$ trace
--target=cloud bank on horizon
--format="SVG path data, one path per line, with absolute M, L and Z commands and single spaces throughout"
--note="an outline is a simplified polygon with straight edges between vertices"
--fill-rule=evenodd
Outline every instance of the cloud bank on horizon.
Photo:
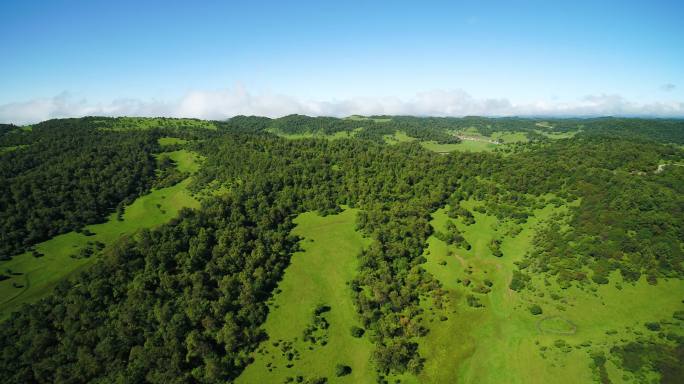
M 608 94 L 590 95 L 572 101 L 543 100 L 531 103 L 515 103 L 506 98 L 476 98 L 462 90 L 434 90 L 417 93 L 414 97 L 405 99 L 394 97 L 357 97 L 340 100 L 306 100 L 292 96 L 272 93 L 252 93 L 240 85 L 229 89 L 193 91 L 174 101 L 166 101 L 130 99 L 121 99 L 106 103 L 91 103 L 84 99 L 77 99 L 65 91 L 57 96 L 0 105 L 0 123 L 29 124 L 55 118 L 94 116 L 180 117 L 216 120 L 226 119 L 238 115 L 257 115 L 271 117 L 279 117 L 291 114 L 343 117 L 353 115 L 405 115 L 451 117 L 472 115 L 496 117 L 503 116 L 542 116 L 555 117 L 578 116 L 582 117 L 605 116 L 684 117 L 684 102 L 677 101 L 641 103 L 628 100 L 621 96 Z

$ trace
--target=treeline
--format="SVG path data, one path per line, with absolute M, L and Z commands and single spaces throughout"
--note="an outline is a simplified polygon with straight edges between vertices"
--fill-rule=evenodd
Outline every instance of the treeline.
M 78 229 L 87 224 L 101 222 L 120 203 L 130 201 L 148 189 L 154 179 L 155 161 L 151 153 L 157 149 L 157 133 L 152 131 L 139 131 L 119 132 L 96 130 L 88 119 L 66 119 L 49 121 L 32 126 L 32 130 L 20 130 L 5 134 L 0 139 L 3 144 L 24 145 L 21 149 L 0 154 L 0 258 L 5 259 L 24 251 L 33 244 L 46 240 L 56 235 Z
M 12 124 L 0 124 L 0 136 L 2 136 L 7 133 L 12 131 L 18 128 L 18 127 Z
M 642 139 L 646 139 L 664 143 L 669 143 L 684 144 L 684 119 L 660 119 L 603 117 L 605 118 L 577 119 L 556 119 L 548 120 L 552 125 L 552 130 L 556 132 L 561 132 L 574 131 L 580 128 L 585 134 L 596 135 L 604 135 L 617 136 L 623 138 Z
M 618 136 L 623 138 L 644 139 L 665 143 L 684 144 L 684 119 L 663 119 L 617 118 L 612 117 L 598 118 L 543 119 L 516 117 L 491 118 L 474 116 L 458 117 L 373 116 L 369 118 L 360 117 L 345 119 L 329 117 L 312 117 L 300 115 L 289 115 L 278 119 L 250 116 L 238 116 L 223 122 L 214 122 L 215 126 L 234 131 L 255 133 L 270 130 L 287 134 L 299 134 L 314 133 L 330 135 L 340 132 L 348 132 L 358 138 L 382 142 L 385 135 L 392 135 L 396 132 L 404 132 L 409 136 L 422 141 L 435 141 L 439 143 L 456 143 L 460 141 L 453 132 L 474 128 L 483 136 L 490 136 L 498 132 L 522 132 L 532 141 L 549 141 L 544 133 L 582 132 L 586 136 Z

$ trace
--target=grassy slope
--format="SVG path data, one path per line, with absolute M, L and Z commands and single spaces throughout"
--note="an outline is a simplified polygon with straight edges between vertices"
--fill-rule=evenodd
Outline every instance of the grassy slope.
M 420 144 L 427 149 L 437 152 L 467 151 L 472 152 L 493 151 L 496 147 L 496 145 L 491 143 L 479 141 L 464 140 L 457 144 L 441 144 L 431 141 L 427 142 L 423 142 Z
M 281 383 L 287 377 L 327 377 L 330 382 L 362 383 L 373 382 L 375 376 L 369 362 L 372 345 L 365 336 L 357 340 L 350 335 L 350 326 L 357 325 L 356 312 L 347 283 L 356 274 L 358 253 L 369 242 L 354 230 L 356 210 L 348 209 L 339 214 L 323 217 L 311 212 L 300 215 L 295 221 L 294 233 L 304 238 L 301 244 L 304 250 L 295 254 L 279 286 L 281 292 L 275 295 L 274 301 L 270 305 L 270 312 L 264 327 L 270 338 L 259 348 L 264 353 L 254 353 L 255 360 L 238 379 L 237 383 Z M 324 346 L 316 345 L 313 350 L 309 349 L 310 343 L 302 340 L 303 331 L 311 322 L 314 309 L 318 304 L 329 304 L 332 310 L 325 315 L 330 324 L 328 344 Z M 287 359 L 283 357 L 280 349 L 272 344 L 278 340 L 293 341 L 295 349 L 300 353 L 301 359 L 293 361 L 294 367 L 286 368 Z M 339 378 L 335 377 L 335 366 L 339 363 L 352 366 L 352 374 Z M 273 366 L 271 373 L 267 366 L 270 362 Z
M 494 132 L 491 136 L 492 139 L 499 139 L 503 140 L 503 143 L 508 143 L 525 142 L 529 141 L 525 133 L 521 132 Z
M 179 171 L 184 172 L 194 173 L 198 171 L 200 167 L 203 160 L 204 160 L 202 156 L 194 152 L 183 149 L 171 152 L 165 152 L 165 155 L 167 155 L 175 162 L 177 167 Z
M 188 143 L 188 140 L 183 139 L 174 137 L 162 137 L 158 139 L 158 141 L 159 145 L 164 146 L 176 145 L 180 145 Z
M 295 140 L 299 139 L 320 138 L 325 138 L 330 140 L 350 138 L 354 136 L 356 132 L 344 131 L 335 132 L 334 134 L 330 135 L 325 134 L 320 132 L 314 133 L 290 134 L 270 129 L 266 130 L 281 137 L 288 139 Z
M 547 217 L 555 210 L 550 206 L 536 212 L 536 216 L 528 222 L 517 237 L 505 236 L 507 224 L 498 222 L 496 218 L 475 212 L 476 224 L 467 227 L 457 220 L 457 224 L 473 247 L 471 251 L 449 246 L 434 237 L 430 238 L 425 268 L 441 281 L 448 290 L 450 299 L 444 308 L 428 310 L 431 332 L 421 340 L 420 352 L 427 359 L 424 371 L 414 381 L 430 383 L 452 382 L 479 383 L 570 383 L 589 382 L 593 380 L 590 356 L 591 351 L 607 351 L 611 342 L 635 337 L 625 329 L 643 329 L 643 322 L 670 318 L 673 311 L 682 307 L 680 300 L 684 295 L 684 283 L 676 280 L 662 280 L 655 287 L 642 281 L 635 285 L 626 285 L 619 291 L 614 285 L 602 286 L 595 292 L 573 288 L 562 290 L 551 281 L 548 287 L 540 277 L 533 282 L 537 292 L 516 293 L 508 288 L 515 262 L 529 249 L 535 223 Z M 485 308 L 470 308 L 463 300 L 473 286 L 481 285 L 485 278 L 494 282 L 490 294 L 473 294 L 480 298 Z M 495 236 L 502 239 L 503 258 L 493 257 L 487 245 Z M 575 334 L 552 333 L 554 325 L 559 327 L 559 318 L 570 322 L 576 327 Z M 438 229 L 443 228 L 448 218 L 442 209 L 434 214 L 433 225 Z M 609 361 L 608 366 L 613 382 L 620 382 L 624 373 Z M 541 305 L 544 311 L 543 315 L 533 316 L 527 308 L 533 303 Z M 560 339 L 571 346 L 564 352 L 554 344 Z M 473 280 L 469 289 L 456 280 L 460 278 Z M 550 298 L 551 291 L 563 297 L 558 302 Z M 438 315 L 445 315 L 449 320 L 439 322 Z M 618 334 L 610 335 L 605 333 L 610 330 L 616 330 Z
M 96 235 L 88 236 L 74 232 L 64 234 L 37 245 L 36 249 L 46 255 L 37 259 L 29 253 L 15 256 L 11 260 L 0 262 L 0 272 L 9 268 L 13 272 L 22 274 L 0 282 L 0 320 L 24 303 L 33 302 L 48 294 L 57 283 L 95 260 L 95 256 L 87 259 L 77 259 L 69 257 L 85 246 L 88 241 L 99 241 L 109 245 L 123 236 L 131 234 L 140 229 L 158 226 L 177 216 L 179 209 L 186 207 L 198 208 L 199 204 L 186 189 L 191 179 L 187 179 L 169 188 L 159 189 L 139 198 L 126 208 L 122 221 L 118 221 L 114 212 L 105 223 L 87 226 L 85 227 Z M 179 166 L 195 169 L 191 161 L 194 157 L 191 153 L 178 162 Z M 12 283 L 24 285 L 20 288 L 15 288 Z
M 406 142 L 415 141 L 416 139 L 407 135 L 405 132 L 401 131 L 397 131 L 392 135 L 385 135 L 383 138 L 386 144 L 397 144 L 402 142 Z

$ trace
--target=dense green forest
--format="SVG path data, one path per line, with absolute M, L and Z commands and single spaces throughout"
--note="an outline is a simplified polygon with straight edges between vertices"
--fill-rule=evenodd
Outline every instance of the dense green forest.
M 143 230 L 106 248 L 93 265 L 61 282 L 52 293 L 12 314 L 0 328 L 0 377 L 7 383 L 48 382 L 117 382 L 212 383 L 236 380 L 253 359 L 261 344 L 274 342 L 262 328 L 269 314 L 269 304 L 302 239 L 292 234 L 295 216 L 309 211 L 333 216 L 346 207 L 359 208 L 356 228 L 370 243 L 358 256 L 358 271 L 348 285 L 361 327 L 352 332 L 371 341 L 374 375 L 368 382 L 420 381 L 430 361 L 422 352 L 421 341 L 450 317 L 458 318 L 461 308 L 433 323 L 427 319 L 433 305 L 444 297 L 464 301 L 463 311 L 478 311 L 494 282 L 485 278 L 478 292 L 463 296 L 426 268 L 434 239 L 463 251 L 479 246 L 465 230 L 487 218 L 503 223 L 512 239 L 547 206 L 560 210 L 533 226 L 530 246 L 514 264 L 511 280 L 503 283 L 512 295 L 543 295 L 543 287 L 557 284 L 563 290 L 596 291 L 608 286 L 618 273 L 624 285 L 646 280 L 652 286 L 684 278 L 684 120 L 608 118 L 590 119 L 359 117 L 343 119 L 292 115 L 277 119 L 241 115 L 223 122 L 176 119 L 92 118 L 53 120 L 27 127 L 0 126 L 0 148 L 14 148 L 0 152 L 0 256 L 10 258 L 49 238 L 99 221 L 157 187 L 174 185 L 190 175 L 173 173 L 174 161 L 156 156 L 164 150 L 192 150 L 204 158 L 188 187 L 203 202 L 200 209 L 184 209 L 176 219 L 153 230 Z M 680 311 L 653 314 L 653 338 L 637 334 L 587 354 L 587 369 L 600 382 L 610 382 L 605 361 L 637 378 L 650 377 L 672 383 L 684 381 L 684 291 L 673 291 Z M 499 145 L 493 151 L 436 153 L 421 145 L 425 142 L 459 145 L 463 133 L 488 138 L 497 133 L 524 133 L 526 141 Z M 509 248 L 496 239 L 486 245 L 491 264 L 510 259 Z M 438 210 L 444 210 L 451 221 L 440 231 L 432 223 Z M 416 140 L 389 145 L 384 138 L 401 132 Z M 325 378 L 290 378 L 293 382 L 337 380 L 334 373 Z M 171 136 L 179 140 L 163 149 L 158 139 Z M 339 366 L 339 377 L 346 375 L 355 367 Z M 541 306 L 530 309 L 526 316 L 542 315 Z M 309 134 L 314 136 L 295 140 L 280 136 Z M 220 193 L 206 193 L 220 185 Z M 346 131 L 347 139 L 334 136 Z

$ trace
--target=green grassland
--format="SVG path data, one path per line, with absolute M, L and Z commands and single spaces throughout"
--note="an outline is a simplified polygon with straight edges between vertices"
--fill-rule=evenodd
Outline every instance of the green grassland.
M 535 211 L 534 217 L 515 231 L 511 231 L 517 224 L 502 222 L 491 216 L 473 211 L 476 223 L 468 226 L 459 219 L 454 221 L 473 248 L 468 250 L 447 244 L 433 236 L 425 253 L 427 260 L 425 268 L 442 283 L 445 289 L 445 300 L 426 300 L 427 320 L 430 330 L 427 336 L 419 340 L 421 354 L 427 359 L 423 373 L 407 382 L 439 383 L 447 382 L 482 383 L 566 383 L 593 382 L 596 378 L 591 357 L 592 353 L 609 351 L 611 346 L 621 341 L 636 339 L 645 329 L 643 323 L 671 318 L 673 311 L 683 308 L 684 282 L 672 279 L 663 279 L 653 286 L 642 280 L 635 284 L 624 284 L 618 275 L 613 276 L 612 283 L 594 289 L 575 287 L 562 289 L 553 281 L 540 276 L 533 278 L 531 291 L 514 292 L 509 287 L 515 265 L 530 248 L 535 226 L 566 207 L 555 208 L 550 205 Z M 619 368 L 613 359 L 605 365 L 613 383 L 623 382 L 623 378 L 638 382 L 637 378 Z M 433 214 L 432 226 L 442 231 L 448 219 L 444 209 Z M 494 257 L 488 246 L 493 238 L 501 239 L 502 258 Z M 476 297 L 483 307 L 473 308 L 465 302 L 468 295 Z M 535 304 L 543 309 L 543 314 L 533 315 L 529 308 Z M 463 205 L 471 210 L 476 202 L 470 201 Z
M 105 223 L 86 226 L 82 233 L 71 232 L 57 236 L 34 247 L 45 256 L 35 258 L 30 251 L 6 261 L 0 261 L 0 269 L 5 274 L 11 270 L 11 278 L 0 282 L 0 319 L 5 317 L 25 303 L 30 303 L 47 295 L 58 282 L 90 264 L 96 259 L 97 253 L 90 257 L 72 257 L 91 244 L 98 242 L 108 246 L 114 243 L 121 237 L 130 235 L 141 229 L 154 227 L 162 224 L 177 216 L 179 210 L 186 207 L 199 208 L 199 203 L 191 194 L 187 188 L 191 180 L 188 178 L 173 186 L 154 190 L 136 200 L 125 209 L 122 220 L 117 219 L 117 213 L 112 213 Z M 182 150 L 168 153 L 181 171 L 194 172 L 199 167 L 197 154 Z M 93 235 L 86 235 L 89 231 Z
M 351 337 L 350 328 L 359 325 L 350 289 L 347 284 L 356 274 L 358 254 L 369 241 L 355 231 L 356 209 L 347 209 L 339 214 L 322 217 L 312 212 L 302 214 L 295 219 L 296 227 L 293 233 L 303 238 L 301 245 L 304 250 L 293 255 L 291 264 L 287 269 L 274 298 L 270 303 L 270 312 L 264 327 L 269 337 L 253 355 L 255 362 L 250 364 L 238 379 L 237 383 L 282 383 L 288 377 L 302 376 L 306 378 L 327 377 L 330 382 L 360 383 L 373 382 L 375 376 L 369 359 L 373 347 L 367 335 L 360 338 Z M 314 333 L 318 338 L 327 340 L 326 345 L 303 340 L 304 330 L 312 324 L 316 307 L 322 304 L 330 306 L 330 310 L 322 315 L 330 325 L 327 330 L 319 330 Z M 352 370 L 349 375 L 338 377 L 334 373 L 337 364 L 348 365 Z M 286 357 L 288 351 L 296 355 L 290 362 Z
M 332 134 L 327 134 L 320 132 L 311 132 L 295 134 L 284 133 L 280 131 L 272 129 L 268 129 L 267 131 L 284 138 L 293 140 L 302 139 L 319 138 L 323 138 L 331 140 L 351 138 L 355 135 L 356 131 L 339 131 Z
M 529 141 L 525 133 L 523 132 L 494 132 L 491 136 L 492 139 L 497 140 L 501 140 L 502 143 L 516 143 L 525 142 Z
M 188 143 L 189 141 L 184 139 L 173 137 L 162 137 L 158 139 L 158 141 L 159 145 L 164 146 L 178 145 L 182 145 Z
M 420 144 L 425 148 L 432 151 L 440 153 L 446 153 L 456 151 L 468 151 L 472 152 L 491 151 L 495 149 L 498 145 L 485 141 L 493 139 L 491 138 L 482 137 L 484 141 L 478 141 L 464 140 L 457 144 L 441 144 L 434 141 L 421 141 Z M 386 143 L 391 145 L 406 142 L 416 141 L 417 139 L 409 136 L 404 132 L 398 131 L 391 135 L 385 135 L 383 138 Z M 515 134 L 515 138 L 519 139 L 519 137 Z M 472 135 L 472 131 L 468 133 Z M 509 142 L 513 142 L 512 138 Z
M 194 173 L 198 171 L 205 158 L 195 152 L 183 149 L 179 150 L 170 152 L 164 152 L 158 156 L 167 156 L 174 161 L 178 170 L 184 172 Z
M 383 138 L 385 142 L 386 143 L 391 145 L 393 144 L 397 144 L 403 142 L 409 142 L 414 141 L 417 139 L 407 135 L 405 132 L 401 131 L 397 131 L 392 135 L 385 135 Z
M 489 142 L 479 141 L 464 140 L 457 144 L 441 144 L 431 141 L 425 142 L 421 142 L 421 145 L 427 149 L 435 152 L 444 153 L 456 151 L 481 152 L 484 151 L 493 151 L 498 145 Z

